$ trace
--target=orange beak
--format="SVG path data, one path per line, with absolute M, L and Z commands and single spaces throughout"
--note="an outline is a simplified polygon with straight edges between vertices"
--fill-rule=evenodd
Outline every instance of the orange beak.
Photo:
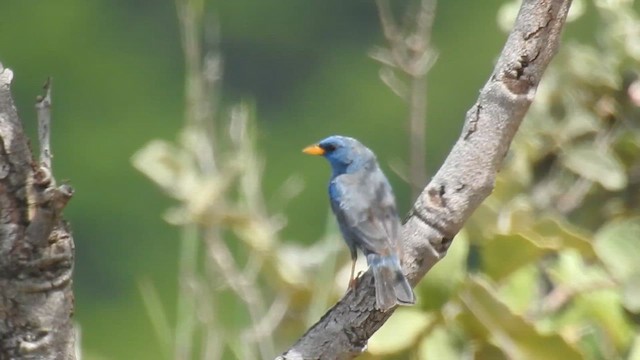
M 325 154 L 325 150 L 320 147 L 321 146 L 316 145 L 312 145 L 303 149 L 302 151 L 307 154 L 312 155 L 323 155 Z

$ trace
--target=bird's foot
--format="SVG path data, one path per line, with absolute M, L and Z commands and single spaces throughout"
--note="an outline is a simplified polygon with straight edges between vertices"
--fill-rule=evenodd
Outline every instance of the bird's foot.
M 353 290 L 354 291 L 354 295 L 356 294 L 357 284 L 359 279 L 364 273 L 363 271 L 359 271 L 357 275 L 354 277 L 350 279 L 348 286 L 347 292 L 349 292 L 349 290 Z
M 357 278 L 351 278 L 349 282 L 347 292 L 350 292 L 348 291 L 353 290 L 354 292 L 355 293 L 357 285 Z

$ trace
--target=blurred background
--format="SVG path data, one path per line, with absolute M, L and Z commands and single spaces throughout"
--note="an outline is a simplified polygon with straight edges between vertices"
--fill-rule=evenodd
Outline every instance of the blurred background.
M 295 0 L 145 1 L 3 0 L 0 21 L 0 61 L 14 72 L 13 92 L 21 118 L 30 133 L 35 134 L 34 100 L 47 76 L 53 76 L 53 167 L 58 180 L 68 179 L 77 192 L 64 214 L 72 225 L 77 251 L 75 277 L 76 311 L 85 359 L 264 358 L 283 351 L 330 307 L 345 290 L 348 253 L 329 214 L 326 191 L 329 169 L 324 161 L 301 154 L 301 148 L 334 133 L 354 136 L 373 149 L 394 187 L 402 215 L 411 205 L 408 103 L 395 93 L 411 78 L 368 55 L 387 46 L 373 0 L 303 2 Z M 576 0 L 561 51 L 546 77 L 491 198 L 484 204 L 454 242 L 447 257 L 418 287 L 419 306 L 396 313 L 386 328 L 387 334 L 370 343 L 369 358 L 446 359 L 554 358 L 639 359 L 640 239 L 640 110 L 640 36 L 639 5 L 629 0 Z M 489 1 L 439 1 L 428 50 L 434 62 L 426 77 L 426 176 L 433 176 L 458 136 L 465 115 L 492 70 L 519 2 Z M 400 85 L 380 80 L 380 70 L 395 72 Z M 398 15 L 413 2 L 400 0 L 392 5 Z M 195 46 L 182 46 L 190 33 L 196 37 Z

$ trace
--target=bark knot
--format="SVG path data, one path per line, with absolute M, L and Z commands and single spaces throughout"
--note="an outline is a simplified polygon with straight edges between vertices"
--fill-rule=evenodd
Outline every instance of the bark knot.
M 514 94 L 520 95 L 528 93 L 533 86 L 535 86 L 535 80 L 529 73 L 529 66 L 537 59 L 539 52 L 534 57 L 530 57 L 528 54 L 524 54 L 519 57 L 518 60 L 507 65 L 502 75 L 502 83 Z

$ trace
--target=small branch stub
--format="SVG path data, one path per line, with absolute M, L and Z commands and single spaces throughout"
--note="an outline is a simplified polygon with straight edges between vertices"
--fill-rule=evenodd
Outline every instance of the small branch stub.
M 48 170 L 50 175 L 52 157 L 50 143 L 51 113 L 51 93 L 52 79 L 50 76 L 43 86 L 45 93 L 44 95 L 39 95 L 36 99 L 36 107 L 38 122 L 38 131 L 40 147 L 40 165 Z

